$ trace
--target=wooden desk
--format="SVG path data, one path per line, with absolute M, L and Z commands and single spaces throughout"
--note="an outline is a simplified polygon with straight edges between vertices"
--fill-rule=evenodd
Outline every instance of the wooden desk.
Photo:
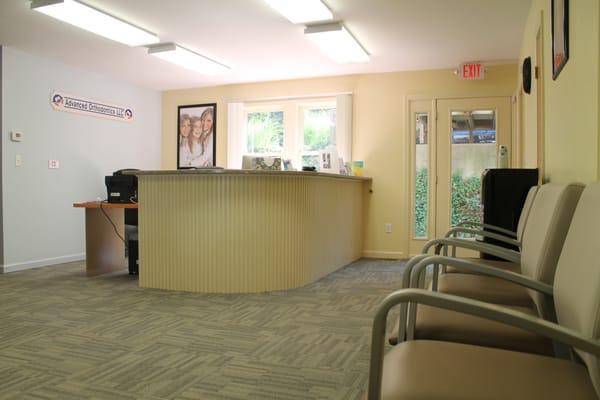
M 137 204 L 125 203 L 111 203 L 96 201 L 92 202 L 74 203 L 72 207 L 79 208 L 85 208 L 86 212 L 86 276 L 92 276 L 122 270 L 127 268 L 125 262 L 125 246 L 123 242 L 117 235 L 111 223 L 108 221 L 107 216 L 111 219 L 121 237 L 124 237 L 124 220 L 123 209 L 137 209 Z

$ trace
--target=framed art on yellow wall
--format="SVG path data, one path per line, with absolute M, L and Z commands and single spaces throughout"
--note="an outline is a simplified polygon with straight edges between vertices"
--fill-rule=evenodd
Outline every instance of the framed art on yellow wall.
M 568 60 L 569 56 L 569 0 L 552 0 L 552 53 L 553 79 L 555 81 Z
M 177 169 L 194 168 L 213 168 L 216 164 L 216 102 L 211 104 L 183 105 L 178 107 L 177 152 Z

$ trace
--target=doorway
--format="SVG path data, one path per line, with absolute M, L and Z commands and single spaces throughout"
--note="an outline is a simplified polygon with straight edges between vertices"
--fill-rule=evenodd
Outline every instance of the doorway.
M 485 168 L 510 167 L 511 162 L 512 110 L 510 97 L 421 100 L 409 100 L 411 149 L 410 158 L 411 166 L 410 219 L 409 254 L 418 254 L 427 241 L 442 235 L 451 227 L 464 220 L 482 222 L 482 212 L 480 199 L 481 174 Z M 459 255 L 469 256 L 475 253 L 465 252 Z

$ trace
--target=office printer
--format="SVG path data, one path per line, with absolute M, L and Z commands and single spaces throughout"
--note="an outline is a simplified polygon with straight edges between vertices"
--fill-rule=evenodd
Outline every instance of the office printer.
M 135 171 L 139 171 L 136 169 L 124 169 L 114 172 L 112 176 L 105 176 L 105 182 L 107 189 L 107 201 L 110 203 L 132 203 L 137 202 L 137 177 L 134 175 L 124 175 L 124 172 Z
M 123 169 L 114 172 L 112 176 L 105 176 L 105 182 L 107 189 L 107 201 L 110 203 L 137 203 L 137 177 L 134 175 L 124 174 L 124 172 L 135 171 L 139 171 L 136 169 Z M 129 274 L 134 275 L 138 275 L 138 266 L 139 262 L 138 257 L 138 216 L 137 209 L 124 209 L 125 239 L 127 247 L 128 263 Z

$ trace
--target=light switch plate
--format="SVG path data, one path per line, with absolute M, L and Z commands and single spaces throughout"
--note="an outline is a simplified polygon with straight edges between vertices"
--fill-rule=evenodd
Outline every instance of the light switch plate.
M 19 154 L 18 153 L 15 157 L 15 166 L 17 167 L 21 167 L 22 165 L 22 156 Z

